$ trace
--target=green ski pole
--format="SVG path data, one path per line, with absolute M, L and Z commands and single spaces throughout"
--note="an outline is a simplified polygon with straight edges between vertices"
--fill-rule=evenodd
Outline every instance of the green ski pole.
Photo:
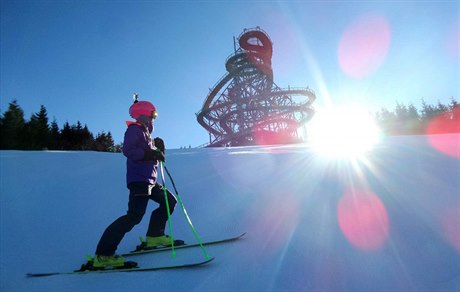
M 190 227 L 193 233 L 203 252 L 207 260 L 210 259 L 210 258 L 195 228 L 194 227 L 192 222 L 188 214 L 180 196 L 178 192 L 173 179 L 171 175 L 166 166 L 162 161 L 162 170 L 164 166 L 164 168 L 172 184 L 179 203 L 185 216 Z
M 172 256 L 174 259 L 176 255 L 174 247 L 174 241 L 172 225 L 171 218 L 169 203 L 168 194 L 167 196 L 167 191 L 165 183 L 163 168 L 163 162 L 160 161 L 161 170 L 161 174 L 163 186 L 164 194 L 166 205 L 167 213 L 168 217 L 168 221 L 169 231 L 172 242 L 171 248 L 172 252 Z

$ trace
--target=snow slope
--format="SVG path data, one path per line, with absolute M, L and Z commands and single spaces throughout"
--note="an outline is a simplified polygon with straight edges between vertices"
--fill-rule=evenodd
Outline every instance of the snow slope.
M 127 210 L 127 193 L 125 186 L 125 159 L 122 154 L 87 152 L 37 152 L 1 151 L 0 246 L 0 291 L 189 291 L 460 291 L 460 162 L 458 157 L 446 155 L 432 147 L 427 136 L 389 138 L 378 145 L 365 159 L 352 161 L 329 159 L 319 156 L 306 145 L 204 149 L 168 150 L 167 164 L 190 216 L 203 240 L 248 232 L 244 239 L 233 243 L 208 247 L 207 252 L 216 258 L 210 265 L 192 270 L 175 270 L 154 272 L 59 276 L 44 278 L 25 278 L 27 272 L 65 271 L 74 269 L 84 262 L 86 254 L 93 254 L 97 241 L 107 225 Z M 200 247 L 177 252 L 176 259 L 168 252 L 132 258 L 143 265 L 199 260 L 204 257 Z M 195 241 L 180 209 L 176 208 L 172 221 L 174 235 L 190 242 Z M 144 235 L 148 216 L 125 237 L 118 252 L 126 252 L 138 243 L 138 236 Z M 459 147 L 460 135 L 449 136 L 453 147 Z M 156 207 L 151 203 L 149 211 Z

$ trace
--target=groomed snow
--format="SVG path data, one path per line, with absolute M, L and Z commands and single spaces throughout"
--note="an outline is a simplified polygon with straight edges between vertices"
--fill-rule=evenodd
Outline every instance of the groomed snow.
M 246 237 L 238 242 L 207 247 L 207 252 L 216 258 L 211 264 L 197 269 L 134 273 L 58 276 L 43 278 L 25 278 L 28 272 L 70 271 L 82 264 L 87 254 L 92 255 L 102 232 L 111 222 L 126 211 L 128 194 L 125 184 L 125 157 L 121 154 L 89 152 L 1 151 L 0 212 L 0 291 L 410 291 L 460 291 L 460 159 L 435 149 L 426 136 L 388 138 L 361 160 L 329 159 L 318 155 L 307 145 L 205 149 L 167 150 L 167 164 L 194 225 L 202 239 L 217 239 L 247 231 Z M 168 263 L 181 263 L 205 258 L 200 247 L 177 252 L 175 259 L 167 252 L 131 258 L 144 266 Z M 178 205 L 172 219 L 174 236 L 191 242 L 195 240 Z M 148 219 L 147 214 L 143 221 L 126 236 L 119 247 L 119 253 L 130 251 L 138 242 L 138 237 L 144 235 Z M 459 147 L 460 135 L 450 135 L 451 147 Z M 151 202 L 148 212 L 157 206 Z M 166 185 L 172 188 L 168 179 Z

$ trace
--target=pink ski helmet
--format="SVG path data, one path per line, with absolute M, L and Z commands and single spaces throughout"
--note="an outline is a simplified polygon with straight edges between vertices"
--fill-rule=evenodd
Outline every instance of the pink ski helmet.
M 129 113 L 131 117 L 137 120 L 141 115 L 149 117 L 156 118 L 157 116 L 157 112 L 155 106 L 151 103 L 147 101 L 137 101 L 129 108 Z

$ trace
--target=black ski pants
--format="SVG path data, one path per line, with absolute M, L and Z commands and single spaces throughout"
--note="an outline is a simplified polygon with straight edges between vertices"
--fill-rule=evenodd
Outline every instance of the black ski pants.
M 159 204 L 158 208 L 152 211 L 148 228 L 146 235 L 153 237 L 164 235 L 165 228 L 168 218 L 166 203 L 163 186 L 158 184 L 153 185 L 142 182 L 135 182 L 128 185 L 130 191 L 129 196 L 128 209 L 127 213 L 114 221 L 104 232 L 97 246 L 96 255 L 114 255 L 117 248 L 126 233 L 132 230 L 134 226 L 140 223 L 146 211 L 149 199 Z M 173 194 L 166 190 L 171 215 L 177 202 Z

